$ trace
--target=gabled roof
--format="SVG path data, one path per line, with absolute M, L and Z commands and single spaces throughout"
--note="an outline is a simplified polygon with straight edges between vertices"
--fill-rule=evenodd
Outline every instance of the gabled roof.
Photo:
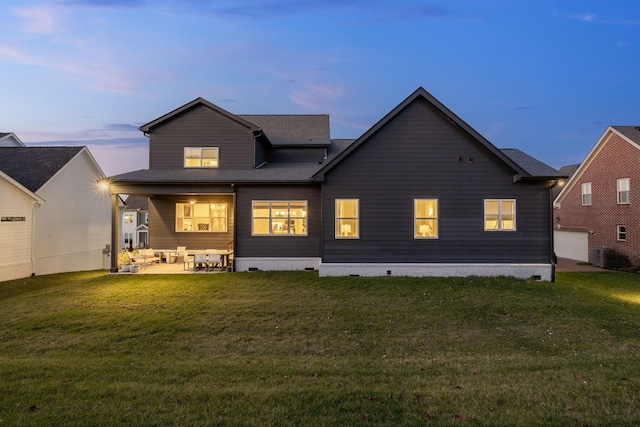
M 14 133 L 8 132 L 4 132 L 6 133 L 0 133 L 0 147 L 24 147 L 25 145 Z
M 39 196 L 24 186 L 7 174 L 0 169 L 0 179 L 3 179 L 11 185 L 20 192 L 24 194 L 35 202 L 40 203 L 40 204 L 44 203 L 44 199 Z
M 526 171 L 530 177 L 547 179 L 564 178 L 568 177 L 561 172 L 521 151 L 517 149 L 501 149 L 499 150 L 508 156 L 508 157 Z
M 143 132 L 148 133 L 152 132 L 153 128 L 161 125 L 168 121 L 173 119 L 199 106 L 205 106 L 250 129 L 254 132 L 260 131 L 259 127 L 243 119 L 200 97 L 150 122 L 141 126 L 139 129 Z
M 602 135 L 572 175 L 569 180 L 558 195 L 554 201 L 554 206 L 561 203 L 565 196 L 575 185 L 602 149 L 611 138 L 612 134 L 616 134 L 622 139 L 640 151 L 640 126 L 609 126 Z
M 272 146 L 291 147 L 327 147 L 331 144 L 329 115 L 237 115 L 241 118 L 260 127 L 270 142 Z
M 322 180 L 327 172 L 338 164 L 346 157 L 393 119 L 412 103 L 420 99 L 424 100 L 432 105 L 451 121 L 456 126 L 487 149 L 506 165 L 512 169 L 519 179 L 536 178 L 507 155 L 498 149 L 470 126 L 446 107 L 422 87 L 420 87 L 379 121 L 333 160 L 325 164 L 325 166 L 314 175 L 314 179 Z
M 74 157 L 81 151 L 86 148 L 82 146 L 71 146 L 69 147 L 0 147 L 0 169 L 29 190 L 35 192 L 39 189 L 46 183 Z

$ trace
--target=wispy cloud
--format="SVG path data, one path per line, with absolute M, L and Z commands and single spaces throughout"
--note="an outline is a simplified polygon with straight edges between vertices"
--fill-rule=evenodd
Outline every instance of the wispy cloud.
M 300 106 L 305 109 L 316 112 L 325 112 L 330 110 L 330 105 L 341 98 L 344 93 L 344 88 L 340 86 L 336 86 L 328 84 L 319 84 L 315 83 L 306 86 L 302 89 L 296 90 L 289 95 L 289 100 L 293 103 Z
M 44 7 L 30 7 L 28 8 L 18 9 L 14 12 L 23 19 L 22 26 L 22 30 L 29 33 L 51 33 L 57 30 L 58 12 L 56 9 Z
M 573 19 L 578 20 L 583 22 L 606 25 L 634 26 L 640 25 L 640 20 L 636 19 L 630 19 L 608 18 L 602 17 L 594 13 L 587 12 L 585 13 L 575 14 L 570 17 Z

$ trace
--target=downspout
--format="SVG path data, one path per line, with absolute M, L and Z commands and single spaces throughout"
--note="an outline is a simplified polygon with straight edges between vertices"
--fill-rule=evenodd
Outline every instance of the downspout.
M 231 272 L 235 271 L 235 263 L 235 259 L 237 255 L 237 212 L 236 191 L 235 186 L 232 182 L 231 186 L 233 194 L 233 258 L 234 262 L 227 266 L 227 267 Z
M 36 263 L 34 251 L 35 229 L 35 219 L 36 221 L 35 211 L 42 205 L 36 201 L 33 205 L 32 210 L 31 223 L 32 221 L 31 230 L 31 239 L 30 256 L 31 260 L 32 270 L 31 276 L 36 276 L 35 267 L 35 263 Z
M 551 282 L 555 283 L 556 272 L 557 258 L 555 254 L 554 247 L 554 224 L 553 201 L 553 188 L 559 184 L 559 179 L 554 179 L 552 183 L 549 188 L 549 197 L 550 201 L 549 205 L 550 213 L 550 225 L 551 229 L 550 236 L 550 243 L 551 263 L 552 267 Z

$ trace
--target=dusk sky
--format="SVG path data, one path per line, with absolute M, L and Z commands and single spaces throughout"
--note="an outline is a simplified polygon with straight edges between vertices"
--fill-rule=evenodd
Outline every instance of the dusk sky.
M 357 138 L 415 90 L 421 86 L 499 148 L 517 148 L 554 167 L 581 162 L 609 125 L 640 125 L 640 3 L 636 0 L 463 0 L 435 1 L 317 0 L 225 0 L 63 0 L 57 1 L 3 0 L 0 5 L 3 23 L 0 35 L 0 132 L 13 132 L 28 145 L 87 145 L 107 176 L 148 167 L 148 140 L 137 128 L 201 96 L 234 114 L 330 114 L 332 138 Z

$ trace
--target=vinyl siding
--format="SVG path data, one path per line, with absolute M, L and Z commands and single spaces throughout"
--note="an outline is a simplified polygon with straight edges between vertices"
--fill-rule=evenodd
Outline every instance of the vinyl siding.
M 233 195 L 200 195 L 198 196 L 164 196 L 150 197 L 149 202 L 149 247 L 159 249 L 168 249 L 186 246 L 188 250 L 211 249 L 226 249 L 229 242 L 233 240 L 234 216 Z M 226 203 L 228 220 L 227 225 L 227 232 L 198 233 L 194 232 L 176 232 L 176 203 L 184 203 L 191 201 L 205 201 L 211 203 Z
M 550 258 L 550 235 L 549 190 L 541 184 L 512 183 L 512 172 L 488 151 L 452 124 L 426 102 L 415 101 L 326 174 L 323 192 L 323 262 L 437 262 L 496 263 L 548 262 Z M 516 232 L 485 232 L 483 224 L 484 198 L 516 199 Z M 360 238 L 356 240 L 335 240 L 335 198 L 356 198 L 360 200 Z M 439 239 L 414 239 L 414 199 L 439 199 Z
M 34 200 L 0 177 L 0 216 L 7 216 L 24 217 L 26 221 L 12 221 L 0 222 L 0 245 L 7 250 L 0 251 L 0 282 L 30 276 L 32 271 L 31 257 L 32 241 L 32 211 Z
M 250 169 L 254 167 L 254 138 L 251 130 L 237 122 L 203 105 L 200 105 L 154 129 L 150 136 L 150 169 L 182 169 L 184 165 L 184 147 L 219 147 L 219 169 Z
M 268 160 L 271 162 L 320 162 L 324 160 L 325 152 L 325 148 L 273 148 L 269 153 Z
M 243 186 L 237 188 L 237 232 L 235 249 L 237 257 L 319 257 L 320 251 L 320 188 L 316 185 L 289 185 L 275 186 Z M 278 200 L 289 201 L 307 201 L 307 236 L 252 236 L 252 204 L 254 200 L 261 200 L 274 201 Z

